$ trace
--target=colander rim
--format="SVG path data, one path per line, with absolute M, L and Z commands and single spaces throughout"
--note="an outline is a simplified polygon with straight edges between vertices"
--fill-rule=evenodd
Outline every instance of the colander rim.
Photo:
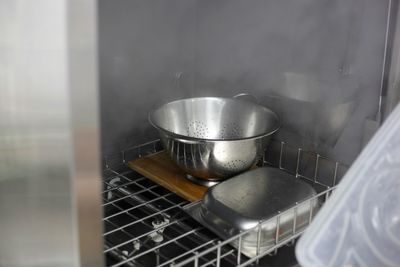
M 164 104 L 153 110 L 148 113 L 148 120 L 151 125 L 158 130 L 163 132 L 169 136 L 175 139 L 185 140 L 189 141 L 206 142 L 211 142 L 226 141 L 224 142 L 249 140 L 262 138 L 273 134 L 279 130 L 281 126 L 279 117 L 275 112 L 268 108 L 264 106 L 244 100 L 232 98 L 220 97 L 194 97 L 190 98 L 185 98 L 172 101 Z M 209 138 L 204 138 L 192 137 L 185 135 L 175 133 L 168 130 L 158 125 L 154 122 L 152 118 L 155 112 L 160 109 L 166 105 L 184 101 L 193 100 L 197 100 L 200 99 L 214 99 L 234 101 L 246 102 L 259 107 L 271 113 L 275 118 L 275 124 L 270 131 L 260 134 L 252 136 L 240 138 L 228 138 L 224 139 L 220 138 L 213 139 Z

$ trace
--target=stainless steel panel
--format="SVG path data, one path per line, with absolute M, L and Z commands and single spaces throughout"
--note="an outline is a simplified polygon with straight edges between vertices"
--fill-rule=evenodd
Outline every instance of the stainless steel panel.
M 101 85 L 103 135 L 102 140 L 104 151 L 117 150 L 133 144 L 139 144 L 152 139 L 156 136 L 145 120 L 147 112 L 160 104 L 175 99 L 193 96 L 230 96 L 240 92 L 247 91 L 258 97 L 263 104 L 271 103 L 270 94 L 296 99 L 296 93 L 303 90 L 312 94 L 315 102 L 324 107 L 333 108 L 341 104 L 354 102 L 354 110 L 351 117 L 346 120 L 337 141 L 312 148 L 348 163 L 359 153 L 366 118 L 376 116 L 378 110 L 389 0 L 380 1 L 370 0 L 344 0 L 322 1 L 318 0 L 262 1 L 227 1 L 223 0 L 187 1 L 178 0 L 164 1 L 155 0 L 145 1 L 118 0 L 114 1 L 100 0 L 100 35 Z M 297 123 L 295 131 L 296 145 L 302 146 L 306 143 L 319 143 L 319 139 L 297 134 L 309 130 Z M 289 106 L 279 106 L 278 115 L 297 114 L 299 121 L 308 119 L 308 113 Z M 321 123 L 319 116 L 314 116 L 312 125 Z
M 310 130 L 307 125 L 286 123 L 294 113 L 298 122 L 310 120 L 308 110 L 297 109 L 296 105 L 275 105 L 274 110 L 283 121 L 282 129 L 296 134 L 289 138 L 301 147 L 307 141 L 320 146 L 313 145 L 308 148 L 339 159 L 347 163 L 351 162 L 359 152 L 361 145 L 361 138 L 366 117 L 375 117 L 378 109 L 388 5 L 389 0 L 382 1 L 366 0 L 345 0 L 323 1 L 316 0 L 296 1 L 217 1 L 207 0 L 198 2 L 196 41 L 195 87 L 220 94 L 231 94 L 245 90 L 260 98 L 261 103 L 274 103 L 270 95 L 296 100 L 297 93 L 303 91 L 313 95 L 313 101 L 324 107 L 331 107 L 355 100 L 355 109 L 346 123 L 341 135 L 335 143 L 322 146 L 318 136 L 298 135 Z M 311 120 L 314 125 L 321 123 L 316 109 Z M 286 136 L 281 137 L 287 141 Z
M 392 9 L 391 13 L 392 19 L 389 23 L 388 34 L 389 49 L 388 54 L 388 61 L 387 68 L 383 74 L 387 75 L 382 78 L 386 78 L 388 80 L 384 80 L 386 87 L 387 92 L 382 101 L 384 110 L 383 111 L 383 119 L 386 119 L 394 109 L 400 101 L 400 36 L 399 1 L 392 0 Z
M 79 252 L 79 266 L 103 266 L 103 239 L 101 234 L 103 233 L 101 197 L 100 149 L 98 81 L 97 20 L 97 0 L 86 1 L 74 0 L 67 0 L 68 44 L 68 65 L 69 113 L 70 140 L 72 147 L 70 158 L 70 178 L 73 191 L 71 196 L 74 206 L 74 213 L 76 217 L 74 224 L 78 238 L 76 248 Z
M 101 266 L 103 262 L 101 252 L 102 240 L 99 162 L 96 81 L 96 6 L 94 1 L 40 0 L 36 1 L 6 0 L 0 2 L 0 191 L 0 266 Z
M 193 55 L 193 46 L 188 44 L 194 37 L 195 0 L 112 0 L 99 0 L 99 26 L 100 72 L 102 136 L 102 146 L 104 155 L 122 150 L 133 145 L 138 145 L 157 138 L 157 133 L 147 121 L 147 114 L 154 108 L 162 104 L 173 100 L 190 96 L 191 81 L 185 73 L 192 69 Z

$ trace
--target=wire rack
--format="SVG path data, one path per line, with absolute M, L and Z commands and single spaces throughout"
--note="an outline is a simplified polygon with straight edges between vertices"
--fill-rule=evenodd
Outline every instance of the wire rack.
M 217 266 L 244 266 L 257 264 L 268 255 L 278 254 L 278 249 L 285 245 L 291 245 L 304 231 L 306 227 L 299 227 L 294 218 L 290 235 L 279 235 L 280 227 L 280 218 L 288 213 L 294 214 L 296 219 L 298 207 L 307 204 L 313 205 L 316 201 L 321 204 L 327 200 L 347 169 L 346 166 L 315 153 L 292 147 L 283 142 L 273 140 L 263 160 L 264 164 L 271 165 L 291 173 L 294 177 L 307 181 L 318 191 L 317 195 L 286 210 L 280 211 L 277 216 L 267 221 L 261 221 L 255 228 L 241 233 L 227 240 L 221 240 L 207 229 L 197 223 L 183 211 L 183 207 L 190 203 L 132 170 L 127 167 L 126 163 L 130 160 L 160 151 L 162 148 L 159 139 L 121 152 L 104 158 L 103 192 L 104 226 L 105 253 L 108 266 Z M 256 257 L 248 258 L 241 254 L 243 236 L 256 229 L 258 231 L 257 250 Z M 260 239 L 262 226 L 274 219 L 277 225 L 274 243 L 267 249 L 260 250 Z M 312 208 L 309 208 L 308 224 L 314 216 Z M 229 244 L 238 243 L 237 249 Z

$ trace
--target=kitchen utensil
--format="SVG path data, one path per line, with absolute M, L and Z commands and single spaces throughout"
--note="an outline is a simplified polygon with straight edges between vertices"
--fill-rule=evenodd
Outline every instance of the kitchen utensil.
M 222 238 L 227 239 L 238 234 L 242 231 L 252 229 L 242 237 L 242 243 L 241 252 L 251 258 L 257 254 L 257 245 L 259 241 L 259 253 L 274 245 L 276 238 L 281 240 L 289 237 L 294 234 L 293 229 L 295 223 L 297 231 L 306 227 L 318 206 L 315 200 L 300 202 L 308 199 L 316 194 L 315 190 L 307 183 L 279 169 L 270 167 L 262 167 L 244 173 L 222 182 L 208 189 L 202 202 L 196 202 L 184 208 L 193 218 L 214 232 Z M 299 203 L 296 209 L 286 213 L 284 212 L 296 204 Z M 276 230 L 278 224 L 280 236 L 276 237 Z M 238 247 L 238 242 L 231 244 Z M 276 216 L 280 214 L 278 221 Z
M 265 107 L 248 101 L 238 99 L 211 97 L 201 97 L 179 100 L 165 104 L 151 113 L 148 120 L 159 132 L 164 147 L 173 160 L 187 173 L 189 178 L 199 183 L 209 185 L 216 181 L 238 174 L 252 167 L 263 154 L 272 134 L 279 129 L 279 120 L 275 113 Z

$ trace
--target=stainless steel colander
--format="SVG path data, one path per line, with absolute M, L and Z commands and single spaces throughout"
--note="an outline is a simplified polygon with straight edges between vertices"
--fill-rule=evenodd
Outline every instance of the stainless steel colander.
M 262 155 L 271 136 L 279 127 L 279 120 L 275 113 L 264 107 L 248 101 L 238 99 L 211 97 L 202 97 L 179 100 L 168 103 L 149 114 L 149 121 L 159 132 L 164 147 L 174 161 L 189 175 L 188 177 L 207 184 L 211 181 L 215 181 L 236 175 L 252 167 Z

